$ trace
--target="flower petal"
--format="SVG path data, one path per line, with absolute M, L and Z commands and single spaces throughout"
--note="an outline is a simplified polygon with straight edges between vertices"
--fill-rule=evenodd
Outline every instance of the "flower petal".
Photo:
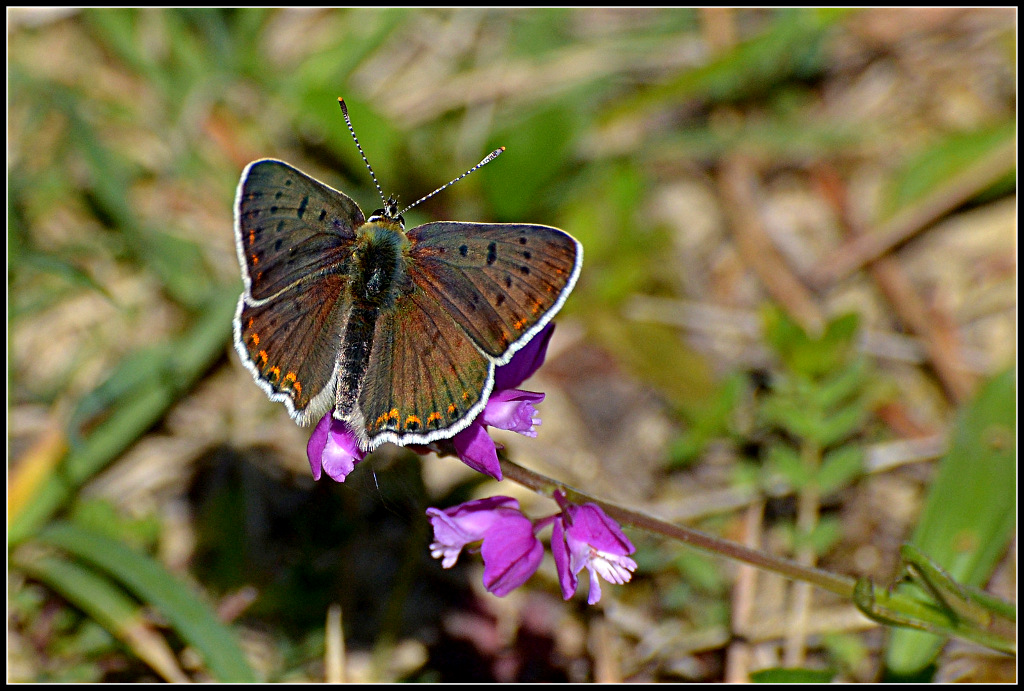
M 575 541 L 581 542 L 599 550 L 616 555 L 626 555 L 634 552 L 635 548 L 616 522 L 612 519 L 598 506 L 592 503 L 588 503 L 581 506 L 575 505 L 569 505 L 566 509 L 570 516 L 571 525 L 567 530 L 567 540 L 570 545 Z
M 578 585 L 578 579 L 575 572 L 571 570 L 569 553 L 565 538 L 564 519 L 560 516 L 554 520 L 551 541 L 551 549 L 554 559 L 557 573 L 564 600 L 569 600 L 575 592 Z
M 307 443 L 307 455 L 314 480 L 319 480 L 322 473 L 322 457 L 327 441 L 332 416 L 329 412 L 321 418 L 314 429 Z
M 521 516 L 518 503 L 514 498 L 499 496 L 464 503 L 442 511 L 433 507 L 426 509 L 434 531 L 434 541 L 430 546 L 432 557 L 443 559 L 442 568 L 450 568 L 454 565 L 462 549 L 468 544 L 483 539 L 489 529 L 498 521 L 509 516 Z
M 527 581 L 538 568 L 543 556 L 543 546 L 534 534 L 532 521 L 520 514 L 505 514 L 500 521 L 494 523 L 484 536 L 481 553 L 484 563 L 483 581 L 487 590 L 502 598 Z
M 546 351 L 552 334 L 554 330 L 554 323 L 550 322 L 521 349 L 515 354 L 510 362 L 495 369 L 494 391 L 514 388 L 533 375 L 543 363 L 546 356 Z
M 319 481 L 322 470 L 331 478 L 342 483 L 346 477 L 365 456 L 364 452 L 360 450 L 356 436 L 346 424 L 333 418 L 329 411 L 318 423 L 307 444 L 307 454 L 314 479 Z
M 488 475 L 498 480 L 502 480 L 502 474 L 496 451 L 495 445 L 480 422 L 474 421 L 464 430 L 455 435 L 452 440 L 459 458 L 470 467 L 477 471 Z
M 537 433 L 533 426 L 541 423 L 533 404 L 544 400 L 545 394 L 513 389 L 505 389 L 491 396 L 480 418 L 483 424 L 520 433 L 525 436 L 536 437 Z
M 559 501 L 563 506 L 563 514 L 555 523 L 555 531 L 552 537 L 552 550 L 555 555 L 564 597 L 568 600 L 578 584 L 578 574 L 586 567 L 590 577 L 588 604 L 596 604 L 601 598 L 600 579 L 619 584 L 628 582 L 637 565 L 628 555 L 636 550 L 616 522 L 612 519 L 596 504 L 588 503 L 581 506 Z M 556 550 L 556 543 L 564 553 L 560 558 Z M 563 533 L 562 524 L 568 524 Z

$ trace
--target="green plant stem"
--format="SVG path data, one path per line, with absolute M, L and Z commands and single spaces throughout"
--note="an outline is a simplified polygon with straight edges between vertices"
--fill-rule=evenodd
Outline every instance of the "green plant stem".
M 607 502 L 528 469 L 499 456 L 502 471 L 505 477 L 548 497 L 560 490 L 573 504 L 592 503 L 602 508 L 608 516 L 620 523 L 677 540 L 702 550 L 727 557 L 794 580 L 805 582 L 836 594 L 852 602 L 869 618 L 881 624 L 910 627 L 930 631 L 940 635 L 952 635 L 971 640 L 999 651 L 1015 654 L 1016 644 L 1014 632 L 1002 635 L 965 626 L 959 626 L 933 604 L 926 603 L 917 598 L 888 589 L 876 590 L 868 579 L 855 579 L 754 550 L 739 544 L 710 535 L 694 529 L 669 523 L 645 514 Z
M 575 503 L 593 503 L 599 506 L 612 518 L 621 523 L 677 540 L 703 550 L 750 564 L 761 569 L 774 572 L 789 578 L 803 581 L 851 600 L 854 592 L 855 579 L 800 564 L 795 561 L 778 557 L 754 550 L 737 543 L 710 535 L 694 529 L 669 523 L 645 514 L 598 499 L 588 494 L 530 470 L 506 459 L 500 459 L 501 467 L 505 477 L 551 498 L 556 490 L 561 490 L 569 500 Z
M 809 615 L 811 600 L 811 591 L 806 582 L 794 584 L 790 596 L 790 625 L 786 640 L 784 664 L 789 667 L 798 667 L 804 664 L 807 621 Z M 796 552 L 797 561 L 807 568 L 813 568 L 817 557 L 811 537 L 818 524 L 820 498 L 816 479 L 801 486 L 798 496 L 797 523 L 797 536 L 801 543 Z M 821 449 L 813 442 L 805 440 L 801 446 L 801 455 L 803 464 L 808 477 L 817 478 L 821 464 Z

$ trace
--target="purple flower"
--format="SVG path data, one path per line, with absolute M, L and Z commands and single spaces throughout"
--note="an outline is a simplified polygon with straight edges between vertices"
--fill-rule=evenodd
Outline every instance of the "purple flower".
M 473 469 L 501 480 L 502 476 L 494 442 L 486 432 L 488 426 L 509 430 L 531 437 L 537 437 L 535 426 L 541 424 L 534 405 L 543 400 L 544 394 L 520 390 L 514 388 L 534 374 L 543 362 L 554 327 L 550 322 L 505 365 L 496 368 L 494 389 L 483 411 L 467 428 L 455 435 L 452 440 L 459 458 Z
M 635 548 L 615 521 L 608 517 L 601 508 L 591 502 L 580 506 L 567 503 L 561 493 L 556 493 L 556 498 L 563 507 L 562 515 L 555 519 L 551 543 L 552 550 L 564 599 L 570 599 L 578 587 L 578 575 L 584 567 L 590 572 L 590 589 L 587 604 L 596 604 L 601 596 L 599 577 L 611 583 L 622 584 L 629 581 L 637 565 L 628 555 L 634 552 Z
M 435 540 L 430 546 L 432 557 L 442 559 L 442 568 L 449 568 L 455 564 L 462 549 L 471 543 L 482 540 L 481 553 L 484 563 L 483 581 L 487 590 L 502 598 L 529 579 L 539 566 L 543 555 L 543 547 L 534 534 L 533 523 L 520 512 L 518 503 L 515 499 L 500 496 L 464 503 L 443 511 L 432 507 L 426 510 L 433 526 Z
M 522 514 L 517 501 L 508 497 L 494 497 L 469 502 L 444 510 L 429 508 L 427 512 L 433 526 L 435 541 L 430 545 L 432 557 L 442 559 L 442 568 L 451 568 L 466 545 L 482 540 L 480 551 L 484 562 L 484 585 L 489 591 L 501 598 L 529 579 L 542 561 L 543 547 L 534 534 L 549 523 L 553 524 L 551 546 L 564 599 L 569 600 L 577 589 L 579 572 L 586 568 L 590 574 L 589 604 L 596 604 L 601 598 L 600 579 L 619 584 L 628 582 L 637 565 L 628 555 L 634 552 L 635 548 L 616 523 L 599 507 L 592 503 L 577 505 L 569 503 L 562 492 L 556 491 L 555 498 L 563 509 L 560 513 L 534 522 Z
M 334 419 L 329 411 L 317 424 L 307 444 L 307 453 L 314 480 L 320 480 L 322 470 L 333 480 L 343 482 L 347 476 L 366 455 L 359 447 L 356 437 L 343 422 Z

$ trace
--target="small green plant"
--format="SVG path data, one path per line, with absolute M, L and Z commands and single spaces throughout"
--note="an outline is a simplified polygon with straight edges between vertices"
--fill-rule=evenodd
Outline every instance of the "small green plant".
M 779 360 L 779 368 L 774 372 L 765 394 L 759 397 L 756 407 L 757 420 L 768 441 L 763 447 L 762 487 L 770 491 L 780 480 L 799 494 L 797 525 L 793 533 L 793 546 L 799 551 L 807 546 L 819 557 L 839 539 L 839 523 L 817 516 L 820 499 L 847 486 L 863 472 L 863 431 L 870 418 L 870 368 L 865 358 L 855 349 L 859 320 L 856 315 L 841 316 L 828 323 L 820 336 L 810 335 L 776 307 L 764 312 L 765 337 Z

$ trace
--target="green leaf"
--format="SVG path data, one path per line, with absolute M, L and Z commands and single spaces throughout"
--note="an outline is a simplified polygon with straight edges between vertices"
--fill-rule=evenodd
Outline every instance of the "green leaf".
M 733 431 L 733 421 L 742 396 L 746 388 L 746 381 L 743 373 L 734 373 L 721 382 L 714 391 L 702 405 L 683 405 L 682 410 L 691 427 L 673 441 L 669 454 L 672 466 L 679 467 L 685 465 L 697 458 L 712 441 L 729 437 Z
M 821 413 L 807 406 L 798 397 L 785 391 L 772 394 L 763 401 L 759 413 L 763 423 L 780 427 L 789 434 L 801 440 L 816 439 L 821 423 Z
M 972 586 L 981 586 L 988 580 L 997 562 L 1005 553 L 1016 523 L 1016 453 L 1015 438 L 1016 402 L 1015 373 L 1012 369 L 999 374 L 982 387 L 973 401 L 961 411 L 954 429 L 951 448 L 941 462 L 930 488 L 920 520 L 910 542 L 958 581 Z M 910 674 L 929 665 L 943 642 L 941 637 L 914 631 L 894 630 L 886 656 L 887 668 L 898 674 Z
M 816 337 L 808 334 L 777 305 L 767 305 L 762 311 L 762 321 L 766 340 L 792 372 L 815 378 L 825 375 L 845 365 L 852 357 L 859 328 L 859 316 L 852 313 L 835 318 L 827 324 L 824 333 Z
M 130 203 L 127 191 L 131 189 L 139 174 L 116 153 L 107 148 L 102 136 L 79 111 L 79 102 L 74 93 L 57 88 L 54 100 L 69 120 L 69 132 L 73 147 L 81 153 L 87 174 L 83 192 L 85 201 L 91 205 L 93 213 L 103 222 L 118 231 L 127 248 L 140 263 L 159 277 L 170 295 L 187 307 L 199 307 L 209 296 L 212 286 L 210 272 L 196 243 L 175 236 L 161 229 L 144 226 Z
M 826 453 L 817 476 L 817 482 L 819 490 L 822 494 L 826 495 L 848 486 L 854 478 L 859 477 L 863 472 L 864 452 L 860 445 L 850 444 L 834 449 Z
M 800 489 L 806 486 L 811 479 L 809 470 L 796 450 L 786 444 L 777 444 L 769 447 L 767 460 L 769 468 L 780 475 L 795 489 Z
M 712 102 L 734 101 L 769 92 L 781 82 L 791 79 L 807 79 L 818 73 L 824 64 L 822 47 L 827 30 L 845 15 L 840 11 L 810 11 L 801 9 L 778 12 L 777 18 L 767 31 L 739 44 L 700 67 L 688 71 L 666 83 L 651 87 L 634 97 L 623 100 L 608 119 L 614 119 L 641 110 L 678 104 L 689 99 L 700 99 Z
M 90 497 L 77 502 L 72 509 L 71 518 L 76 525 L 89 529 L 137 549 L 155 548 L 159 541 L 162 525 L 158 517 L 151 515 L 136 517 L 128 517 L 119 512 L 113 502 L 107 499 Z
M 684 410 L 706 399 L 707 393 L 713 386 L 712 374 L 707 363 L 701 355 L 690 349 L 680 340 L 678 332 L 674 329 L 663 325 L 650 323 L 633 323 L 624 328 L 621 320 L 606 312 L 593 314 L 587 323 L 589 330 L 602 346 L 613 352 L 617 360 L 653 387 L 679 409 Z
M 838 518 L 823 516 L 807 535 L 800 536 L 796 541 L 797 546 L 809 545 L 816 555 L 824 555 L 836 545 L 842 538 L 842 526 Z
M 988 128 L 970 132 L 959 132 L 947 135 L 920 151 L 904 162 L 888 181 L 884 190 L 879 216 L 881 221 L 908 207 L 919 204 L 937 192 L 953 184 L 957 177 L 989 156 L 995 155 L 1009 147 L 1011 155 L 1005 158 L 1005 172 L 996 172 L 995 184 L 1000 174 L 1012 184 L 1015 177 L 1015 162 L 1012 154 L 1016 140 L 1016 121 L 1007 121 Z
M 863 357 L 857 357 L 846 366 L 825 375 L 813 390 L 816 403 L 824 410 L 830 410 L 859 393 L 867 381 L 868 369 L 867 359 Z
M 507 128 L 493 133 L 489 141 L 492 148 L 504 145 L 506 150 L 499 160 L 490 166 L 482 182 L 486 196 L 498 220 L 542 220 L 530 218 L 530 214 L 550 206 L 555 199 L 552 193 L 552 185 L 569 163 L 576 137 L 580 129 L 580 109 L 573 101 L 555 104 L 519 118 Z
M 850 437 L 864 425 L 868 415 L 868 411 L 862 402 L 856 401 L 849 405 L 827 416 L 816 425 L 810 437 L 821 448 L 827 448 Z
M 858 633 L 823 633 L 821 639 L 822 643 L 828 652 L 831 659 L 836 661 L 843 669 L 854 670 L 861 666 L 869 657 L 871 653 L 863 636 Z
M 705 450 L 710 439 L 701 431 L 697 429 L 691 429 L 681 433 L 671 442 L 668 452 L 669 466 L 676 469 L 684 467 L 695 461 Z
M 140 606 L 109 579 L 87 567 L 59 557 L 40 555 L 28 558 L 17 552 L 12 559 L 14 566 L 56 591 L 102 626 L 108 632 L 123 642 L 135 656 L 147 664 L 167 681 L 188 682 L 187 678 L 181 670 L 172 651 L 163 639 L 152 630 Z
M 835 672 L 828 670 L 817 670 L 802 668 L 770 668 L 751 673 L 750 680 L 756 683 L 771 683 L 775 684 L 786 683 L 828 683 L 833 679 Z
M 55 523 L 36 536 L 40 542 L 58 547 L 101 569 L 131 590 L 143 601 L 157 608 L 179 635 L 203 656 L 211 672 L 220 682 L 255 682 L 256 677 L 240 649 L 233 631 L 220 623 L 212 609 L 160 564 L 149 557 L 107 537 L 69 523 Z

